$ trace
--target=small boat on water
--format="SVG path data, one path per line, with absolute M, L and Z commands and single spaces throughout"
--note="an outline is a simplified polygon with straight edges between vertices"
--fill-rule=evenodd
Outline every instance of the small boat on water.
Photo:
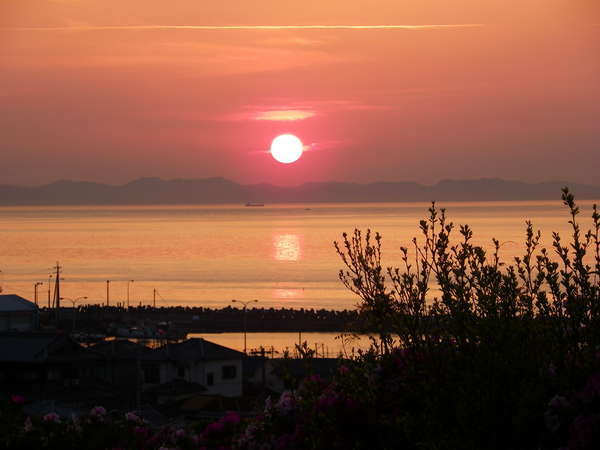
M 263 207 L 265 206 L 264 203 L 256 202 L 248 202 L 244 205 L 247 207 Z

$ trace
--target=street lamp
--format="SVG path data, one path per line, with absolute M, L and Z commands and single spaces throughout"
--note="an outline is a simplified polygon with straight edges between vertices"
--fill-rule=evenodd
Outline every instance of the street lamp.
M 130 305 L 130 284 L 134 282 L 134 280 L 128 280 L 127 283 L 127 309 L 129 309 Z
M 40 286 L 44 284 L 43 282 L 36 282 L 34 286 L 34 301 L 36 306 L 38 306 L 38 286 Z
M 88 297 L 86 296 L 81 296 L 83 297 L 78 297 L 74 299 L 72 298 L 63 297 L 59 298 L 62 300 L 66 300 L 71 302 L 73 306 L 73 313 L 72 318 L 73 316 L 72 323 L 72 330 L 74 331 L 75 328 L 76 310 L 75 308 L 78 301 L 88 299 Z
M 247 346 L 247 338 L 246 333 L 247 335 L 246 315 L 246 311 L 248 304 L 257 302 L 259 301 L 255 299 L 253 300 L 244 302 L 244 301 L 237 300 L 233 299 L 231 303 L 239 303 L 243 305 L 243 316 L 244 338 L 244 354 L 246 354 Z

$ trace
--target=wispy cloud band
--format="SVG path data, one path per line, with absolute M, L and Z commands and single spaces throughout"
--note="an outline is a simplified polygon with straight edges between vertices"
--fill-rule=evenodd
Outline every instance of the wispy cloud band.
M 221 25 L 113 25 L 100 26 L 90 25 L 65 26 L 57 27 L 3 27 L 2 30 L 27 31 L 93 31 L 130 30 L 134 31 L 155 30 L 215 30 L 229 31 L 246 30 L 250 31 L 271 30 L 419 30 L 452 29 L 479 28 L 486 26 L 483 24 L 472 23 L 474 24 L 433 24 L 411 25 L 350 25 L 346 24 L 332 25 Z

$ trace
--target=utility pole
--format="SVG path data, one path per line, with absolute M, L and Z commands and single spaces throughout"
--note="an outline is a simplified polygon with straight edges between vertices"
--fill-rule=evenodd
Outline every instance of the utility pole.
M 153 290 L 153 307 L 155 310 L 156 306 L 156 294 L 157 292 L 155 288 Z
M 106 280 L 106 306 L 108 307 L 110 305 L 109 300 L 109 292 L 110 280 Z
M 243 316 L 244 338 L 244 354 L 247 354 L 247 329 L 246 316 L 246 312 L 248 304 L 256 302 L 258 302 L 258 300 L 253 300 L 245 302 L 243 301 L 233 299 L 231 303 L 241 303 L 243 306 Z
M 60 314 L 60 279 L 61 281 L 60 275 L 62 271 L 62 268 L 57 261 L 55 268 L 56 272 L 55 277 L 54 302 L 55 309 L 56 315 L 56 323 L 59 324 Z
M 38 306 L 38 286 L 43 285 L 43 282 L 36 282 L 34 286 L 34 301 L 36 306 Z
M 49 274 L 48 277 L 49 278 L 48 281 L 47 298 L 48 302 L 48 309 L 50 312 L 51 304 L 51 286 L 52 274 Z
M 127 283 L 127 309 L 131 308 L 130 307 L 130 284 L 134 282 L 134 280 L 128 280 Z

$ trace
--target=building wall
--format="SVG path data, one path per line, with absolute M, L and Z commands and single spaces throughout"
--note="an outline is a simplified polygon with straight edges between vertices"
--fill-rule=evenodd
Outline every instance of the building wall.
M 222 395 L 228 397 L 236 397 L 242 395 L 242 362 L 240 358 L 236 360 L 228 360 L 212 361 L 204 363 L 204 380 L 203 385 L 207 387 L 207 394 Z M 213 385 L 208 385 L 208 379 L 212 373 Z
M 36 329 L 37 325 L 37 313 L 34 311 L 29 311 L 25 312 L 4 312 L 0 313 L 0 332 L 7 331 L 32 331 Z
M 160 363 L 160 384 L 168 383 L 176 379 L 183 379 L 189 382 L 201 384 L 207 388 L 206 394 L 215 395 L 220 395 L 228 397 L 242 396 L 242 365 L 241 358 L 237 360 L 225 360 L 202 362 L 191 364 L 178 366 L 175 362 Z

